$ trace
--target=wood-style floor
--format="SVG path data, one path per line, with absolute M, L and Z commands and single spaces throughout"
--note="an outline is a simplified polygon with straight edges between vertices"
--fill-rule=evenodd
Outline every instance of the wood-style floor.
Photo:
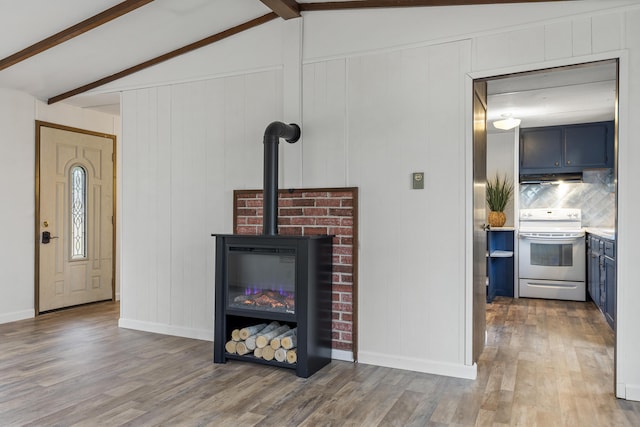
M 480 360 L 478 380 L 472 381 L 359 364 L 335 361 L 307 380 L 295 377 L 294 371 L 235 361 L 222 365 L 212 363 L 212 343 L 117 328 L 118 304 L 104 303 L 48 314 L 35 319 L 0 325 L 0 426 L 94 426 L 98 425 L 165 426 L 387 426 L 468 426 L 472 425 L 565 426 L 640 426 L 640 403 L 617 400 L 613 393 L 613 335 L 603 318 L 591 303 L 498 298 L 488 306 L 488 344 Z

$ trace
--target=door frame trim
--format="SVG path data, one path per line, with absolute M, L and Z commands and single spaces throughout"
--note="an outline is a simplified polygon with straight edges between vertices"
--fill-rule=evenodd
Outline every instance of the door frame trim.
M 467 155 L 466 170 L 467 175 L 466 192 L 467 207 L 466 212 L 466 224 L 472 223 L 473 217 L 473 205 L 469 203 L 473 195 L 472 163 L 469 158 L 473 145 L 473 116 L 472 111 L 473 81 L 478 80 L 490 80 L 511 74 L 533 72 L 540 70 L 558 68 L 608 60 L 617 60 L 618 64 L 617 89 L 615 120 L 615 152 L 616 158 L 614 171 L 615 179 L 616 231 L 620 235 L 620 224 L 624 230 L 626 226 L 626 220 L 621 221 L 620 217 L 625 215 L 619 210 L 619 199 L 620 195 L 618 183 L 620 179 L 620 159 L 618 155 L 621 127 L 626 136 L 626 124 L 620 122 L 620 115 L 627 116 L 628 110 L 626 96 L 620 97 L 628 92 L 628 52 L 624 50 L 616 50 L 601 53 L 512 66 L 466 73 L 465 83 L 466 99 L 465 108 L 468 116 L 466 134 L 465 151 Z M 472 253 L 474 241 L 472 231 L 468 230 L 466 234 L 465 251 L 467 253 L 465 293 L 467 297 L 465 304 L 465 364 L 471 364 L 473 343 L 473 301 L 470 297 L 473 289 L 473 279 L 472 275 L 473 261 L 468 254 Z M 620 314 L 619 293 L 618 291 L 616 305 L 616 327 L 614 343 L 614 367 L 613 372 L 614 382 L 613 387 L 616 397 L 626 399 L 624 383 L 619 381 L 621 377 L 618 346 L 619 346 L 618 331 L 627 327 L 619 324 Z M 616 252 L 616 265 L 619 274 L 619 260 Z M 618 288 L 621 282 L 617 280 Z
M 112 174 L 113 186 L 112 219 L 112 278 L 111 282 L 112 294 L 112 301 L 116 302 L 116 262 L 117 256 L 116 252 L 117 196 L 116 178 L 117 166 L 117 139 L 116 135 L 92 131 L 44 121 L 36 120 L 35 123 L 35 189 L 34 242 L 34 311 L 36 318 L 41 314 L 39 306 L 40 297 L 39 293 L 40 275 L 39 277 L 40 257 L 40 162 L 40 150 L 41 128 L 46 127 L 55 129 L 111 139 L 113 146 L 113 167 Z

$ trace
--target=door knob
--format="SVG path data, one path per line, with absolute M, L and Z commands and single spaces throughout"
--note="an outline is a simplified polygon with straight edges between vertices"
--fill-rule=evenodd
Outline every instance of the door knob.
M 43 244 L 47 244 L 51 242 L 49 240 L 58 238 L 58 236 L 51 236 L 51 233 L 48 231 L 43 231 L 42 234 L 42 242 Z

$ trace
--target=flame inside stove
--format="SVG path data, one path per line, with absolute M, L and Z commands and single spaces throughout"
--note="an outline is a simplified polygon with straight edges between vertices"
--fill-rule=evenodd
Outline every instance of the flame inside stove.
M 271 288 L 272 289 L 267 289 L 263 287 L 258 287 L 257 285 L 253 285 L 245 288 L 244 293 L 245 296 L 251 296 L 258 295 L 265 292 L 272 293 L 276 293 L 285 298 L 294 298 L 296 293 L 289 291 L 283 289 L 282 285 L 278 286 L 278 290 Z
M 238 306 L 247 308 L 264 309 L 274 311 L 295 312 L 295 293 L 284 289 L 282 285 L 269 288 L 256 285 L 245 286 L 243 293 L 232 299 L 232 304 Z

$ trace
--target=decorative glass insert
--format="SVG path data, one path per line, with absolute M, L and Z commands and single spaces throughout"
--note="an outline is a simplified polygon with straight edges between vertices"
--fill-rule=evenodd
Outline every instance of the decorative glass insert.
M 70 171 L 71 179 L 71 259 L 82 259 L 86 258 L 86 250 L 87 246 L 86 237 L 86 219 L 87 214 L 86 207 L 86 191 L 87 184 L 86 170 L 80 166 L 74 166 Z

